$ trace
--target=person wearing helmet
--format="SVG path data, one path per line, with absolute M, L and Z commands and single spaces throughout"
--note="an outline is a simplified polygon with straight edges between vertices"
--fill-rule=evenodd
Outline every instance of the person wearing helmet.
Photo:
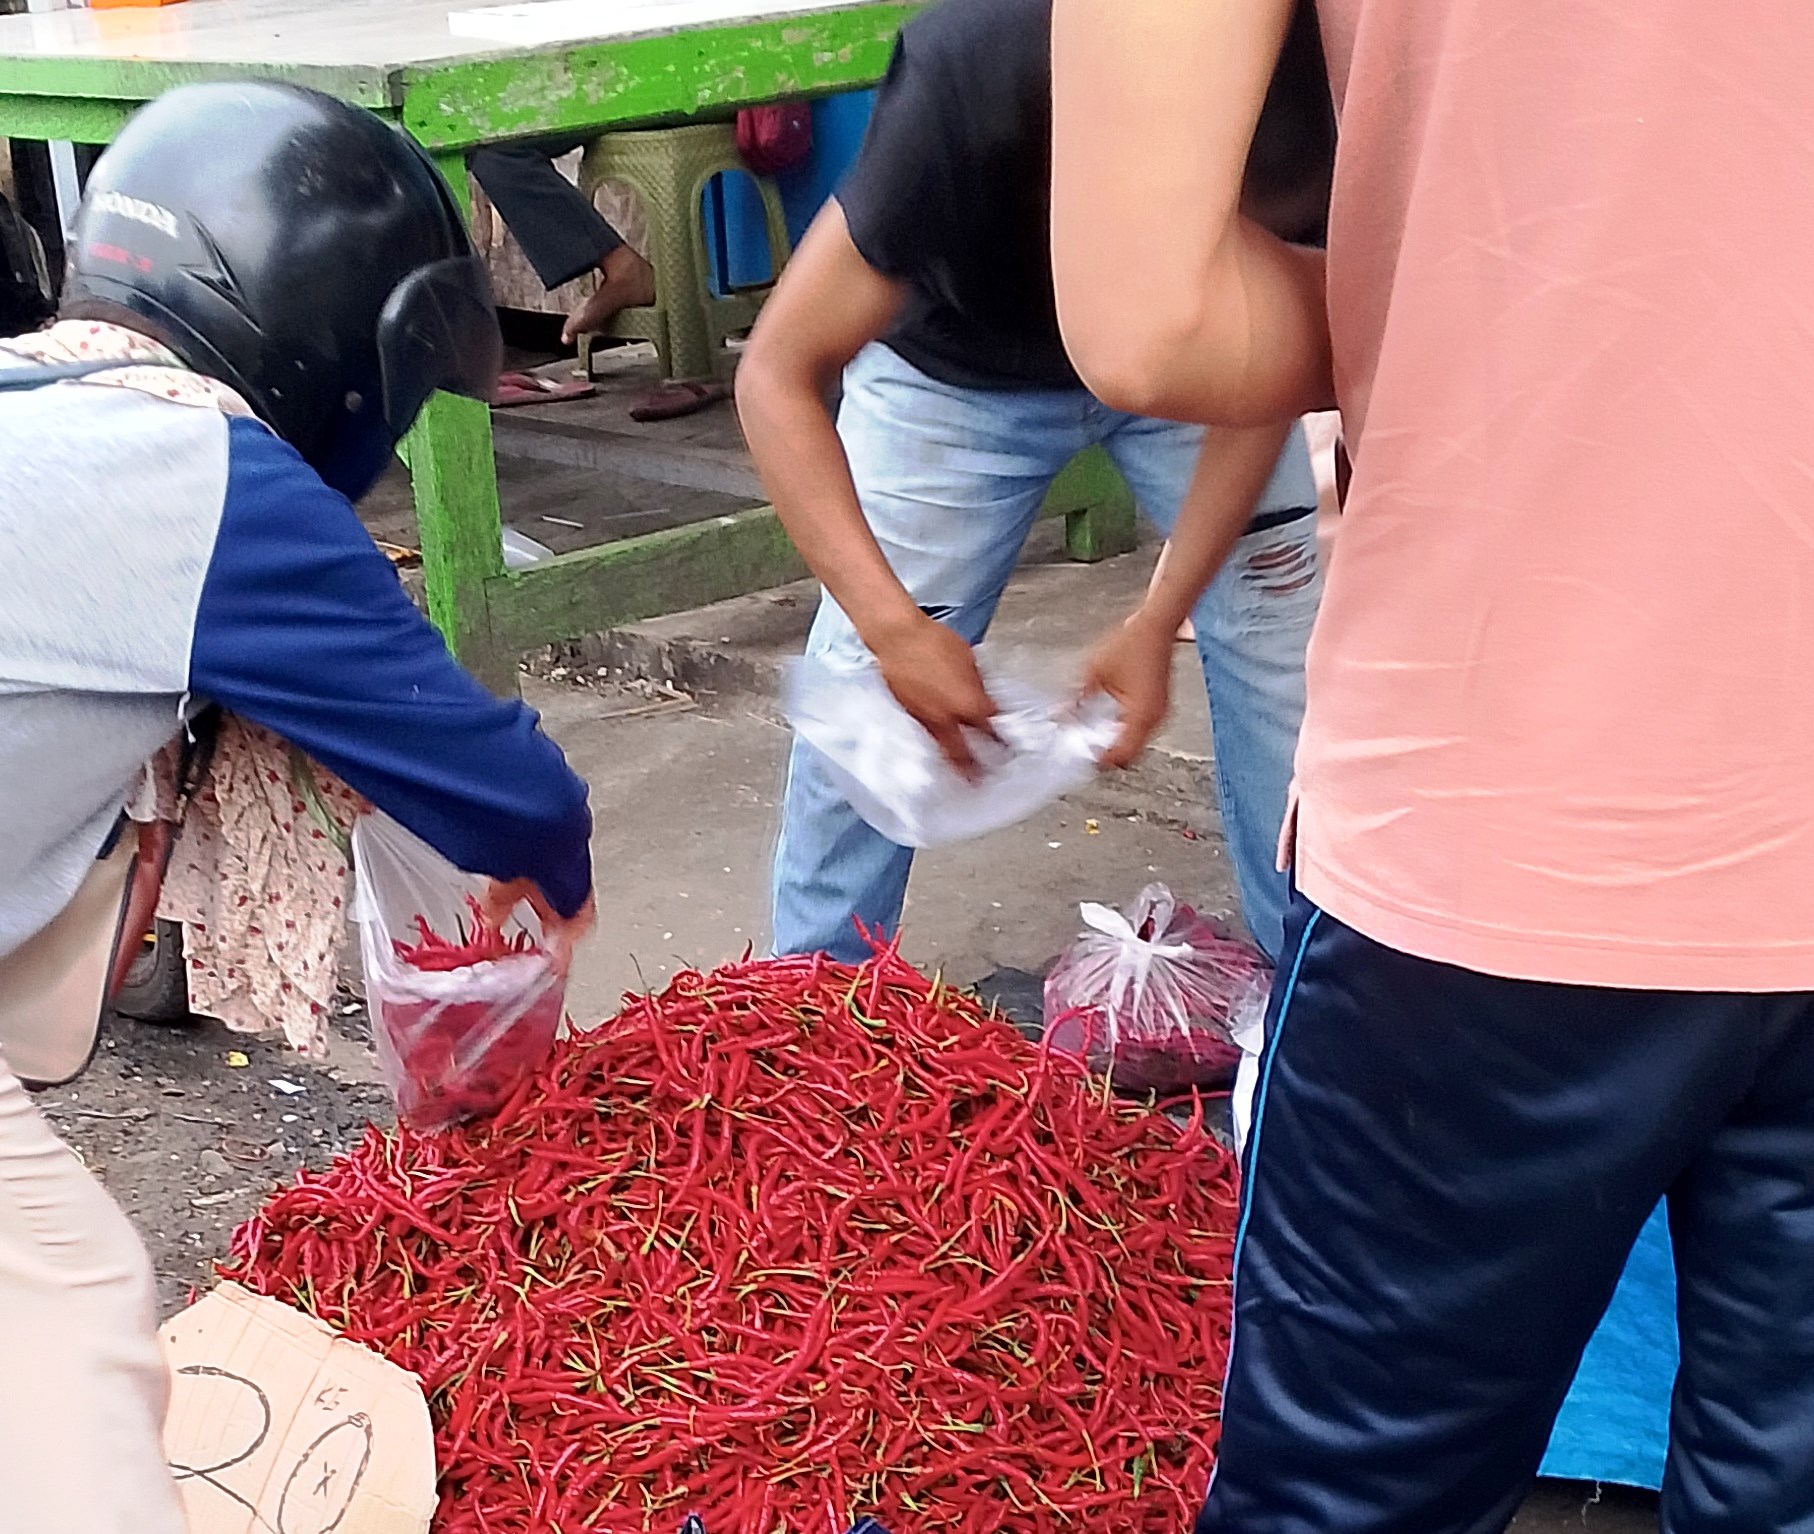
M 589 922 L 592 901 L 587 790 L 523 704 L 491 696 L 451 658 L 353 512 L 434 389 L 486 396 L 502 350 L 486 281 L 445 184 L 411 141 L 366 112 L 275 82 L 182 88 L 141 111 L 95 167 L 75 226 L 58 323 L 0 350 L 0 444 L 9 478 L 0 563 L 0 959 L 44 930 L 84 882 L 143 763 L 207 700 L 280 733 L 463 868 L 493 878 L 501 903 L 530 898 L 562 953 Z M 159 1447 L 165 1381 L 153 1335 L 151 1264 L 123 1214 L 53 1133 L 0 1064 L 0 1524 L 38 1534 L 179 1534 L 184 1518 Z

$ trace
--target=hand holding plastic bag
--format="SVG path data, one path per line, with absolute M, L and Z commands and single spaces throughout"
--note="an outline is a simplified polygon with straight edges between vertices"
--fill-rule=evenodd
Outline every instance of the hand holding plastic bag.
M 787 707 L 796 732 L 824 756 L 834 782 L 866 823 L 898 845 L 920 848 L 951 844 L 1012 825 L 1093 779 L 1101 752 L 1117 738 L 1116 711 L 1111 701 L 1099 696 L 1079 705 L 981 662 L 989 691 L 1000 711 L 992 722 L 997 739 L 976 735 L 970 741 L 979 772 L 968 779 L 949 763 L 929 733 L 900 706 L 876 667 L 837 668 L 809 656 L 789 673 Z
M 569 974 L 576 946 L 596 927 L 596 895 L 589 895 L 584 906 L 573 917 L 562 917 L 531 879 L 508 881 L 486 880 L 483 894 L 478 897 L 484 919 L 501 932 L 511 924 L 519 906 L 527 904 L 540 928 L 541 943 L 556 973 L 564 978 Z
M 541 947 L 538 930 L 514 917 L 508 924 L 489 920 L 484 903 L 497 897 L 489 881 L 465 874 L 397 823 L 375 812 L 359 819 L 352 834 L 356 897 L 353 915 L 359 929 L 367 998 L 381 1067 L 405 1122 L 418 1129 L 435 1130 L 491 1112 L 547 1058 L 561 1023 L 566 974 Z
M 1085 1057 L 1092 1069 L 1110 1075 L 1117 1086 L 1160 1093 L 1227 1086 L 1243 1053 L 1237 1040 L 1264 1011 L 1271 970 L 1258 950 L 1174 897 L 1163 884 L 1149 885 L 1123 913 L 1092 902 L 1080 907 L 1086 929 L 1060 957 L 1046 980 L 1043 1011 L 1051 1047 Z

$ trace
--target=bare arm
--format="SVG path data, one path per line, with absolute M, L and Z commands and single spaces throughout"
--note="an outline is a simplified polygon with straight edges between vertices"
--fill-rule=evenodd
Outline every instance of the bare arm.
M 1133 616 L 1102 639 L 1085 667 L 1084 692 L 1105 691 L 1121 706 L 1122 735 L 1102 759 L 1104 767 L 1127 767 L 1138 757 L 1168 713 L 1171 663 L 1177 630 L 1201 597 L 1248 526 L 1290 430 L 1289 424 L 1216 430 L 1206 442 L 1170 538 L 1164 571 Z
M 1332 394 L 1321 253 L 1287 245 L 1241 214 L 1242 184 L 1247 155 L 1292 9 L 1292 0 L 1133 0 L 1055 0 L 1053 36 L 1054 97 L 1053 244 L 1059 316 L 1068 349 L 1086 383 L 1108 404 L 1139 413 L 1236 426 L 1285 419 L 1325 403 Z
M 781 520 L 809 567 L 849 616 L 872 650 L 892 626 L 910 624 L 919 611 L 888 565 L 863 516 L 847 460 L 827 403 L 847 365 L 864 346 L 883 335 L 904 302 L 905 287 L 870 268 L 849 238 L 841 208 L 833 200 L 815 219 L 761 314 L 736 375 L 736 401 L 742 428 L 763 483 Z
M 762 312 L 738 371 L 735 396 L 745 438 L 776 512 L 807 564 L 849 618 L 901 704 L 931 733 L 954 764 L 969 770 L 975 764 L 964 731 L 989 732 L 994 710 L 967 643 L 923 614 L 893 572 L 864 517 L 844 450 L 827 403 L 844 368 L 864 346 L 883 335 L 905 300 L 906 287 L 870 267 L 851 240 L 842 209 L 832 200 L 815 219 Z
M 1253 519 L 1255 507 L 1272 474 L 1291 428 L 1289 423 L 1217 430 L 1206 442 L 1170 538 L 1166 568 L 1147 595 L 1136 617 L 1172 635 L 1190 614 Z

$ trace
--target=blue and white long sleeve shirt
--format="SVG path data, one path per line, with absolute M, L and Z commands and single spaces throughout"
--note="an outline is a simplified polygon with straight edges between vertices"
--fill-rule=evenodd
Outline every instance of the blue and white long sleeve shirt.
M 496 699 L 454 662 L 344 498 L 327 488 L 300 456 L 257 421 L 156 397 L 139 389 L 67 383 L 0 395 L 0 457 L 5 511 L 0 516 L 0 956 L 36 934 L 70 899 L 102 847 L 143 764 L 179 729 L 186 709 L 205 698 L 281 734 L 464 869 L 502 879 L 531 878 L 564 915 L 578 911 L 591 891 L 587 789 L 523 703 Z M 0 366 L 26 365 L 0 352 Z

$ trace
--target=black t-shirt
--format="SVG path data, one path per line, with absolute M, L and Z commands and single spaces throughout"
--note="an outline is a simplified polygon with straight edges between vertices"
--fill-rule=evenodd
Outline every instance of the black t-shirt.
M 901 29 L 861 150 L 837 194 L 857 249 L 874 269 L 911 287 L 910 297 L 884 342 L 921 371 L 954 386 L 988 389 L 1081 388 L 1058 331 L 1050 256 L 1050 39 L 1052 0 L 943 0 Z M 1333 119 L 1313 5 L 1301 0 L 1249 159 L 1249 186 L 1287 188 L 1313 178 L 1325 188 L 1334 142 Z M 1320 228 L 1278 231 L 1292 238 L 1320 238 Z

